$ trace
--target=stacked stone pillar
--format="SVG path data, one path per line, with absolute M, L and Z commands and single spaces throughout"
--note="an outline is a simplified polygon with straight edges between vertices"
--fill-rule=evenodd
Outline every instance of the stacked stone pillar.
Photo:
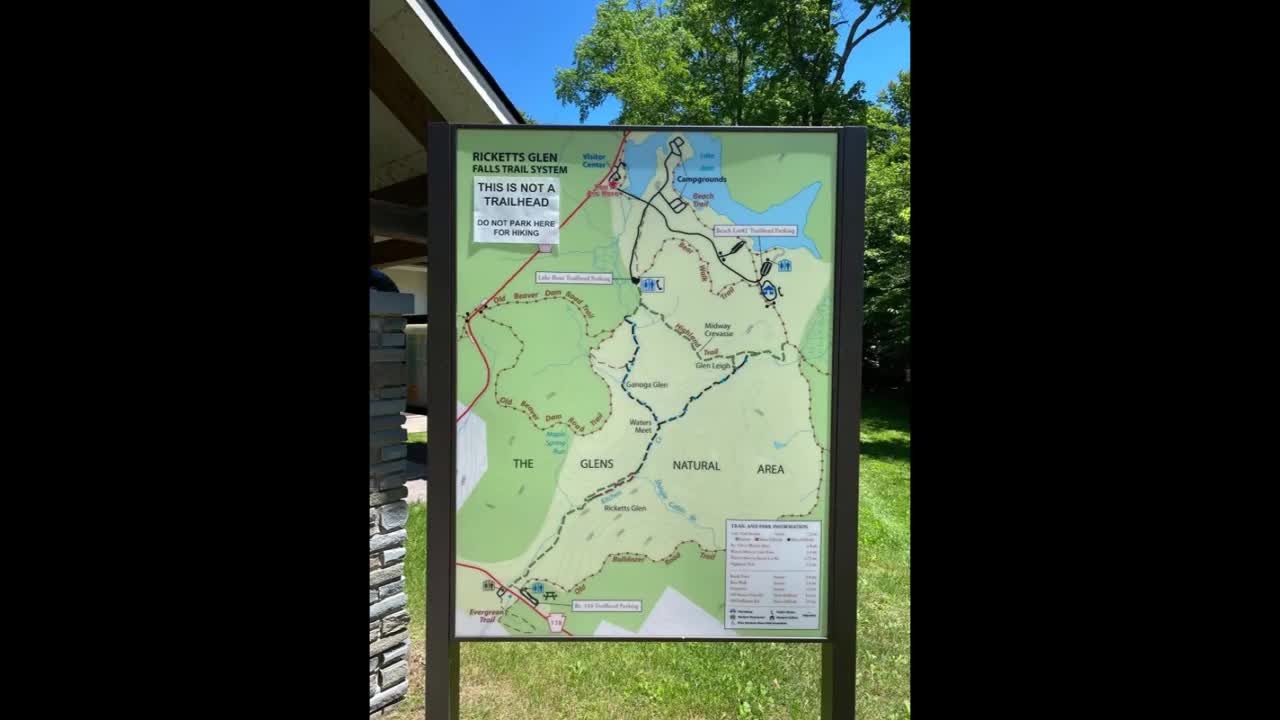
M 413 297 L 407 294 L 377 292 L 370 290 L 370 368 L 369 605 L 369 630 L 370 718 L 381 717 L 404 698 L 408 685 L 409 618 L 403 571 L 408 510 L 406 502 L 406 432 L 403 428 L 406 399 L 407 366 L 403 315 L 413 311 Z

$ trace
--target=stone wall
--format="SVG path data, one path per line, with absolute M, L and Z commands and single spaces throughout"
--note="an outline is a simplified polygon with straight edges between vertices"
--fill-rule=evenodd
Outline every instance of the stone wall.
M 369 672 L 370 718 L 380 717 L 404 698 L 408 685 L 409 619 L 403 574 L 408 507 L 406 503 L 406 431 L 402 428 L 406 397 L 407 371 L 403 315 L 413 312 L 412 295 L 370 291 L 370 368 L 369 605 Z

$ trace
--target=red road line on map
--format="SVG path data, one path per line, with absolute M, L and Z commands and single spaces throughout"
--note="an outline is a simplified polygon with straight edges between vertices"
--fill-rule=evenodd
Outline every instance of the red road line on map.
M 468 414 L 490 385 L 491 377 L 491 370 L 486 356 L 480 347 L 471 327 L 471 320 L 478 313 L 512 281 L 541 251 L 536 249 L 533 253 L 497 290 L 468 316 L 465 322 L 466 330 L 484 363 L 486 371 L 486 379 L 484 385 L 468 406 L 455 420 L 455 424 Z
M 485 569 L 476 566 L 461 562 L 454 563 L 459 566 L 469 568 L 483 573 L 497 584 L 530 607 L 531 609 L 545 620 L 549 620 L 548 616 L 541 612 L 518 592 L 513 590 L 505 585 Z M 574 635 L 567 630 L 562 628 L 561 632 L 571 637 Z
M 629 130 L 623 132 L 623 136 L 613 162 L 603 177 L 592 188 L 598 188 L 606 181 L 611 173 L 616 170 L 626 138 L 630 134 Z M 587 195 L 560 225 L 561 229 L 572 218 L 591 196 L 589 189 Z
M 466 318 L 465 323 L 468 334 L 481 357 L 486 369 L 486 377 L 485 384 L 468 406 L 455 420 L 455 424 L 461 421 L 470 411 L 487 390 L 491 381 L 491 370 L 486 357 L 472 331 L 470 321 L 481 311 L 506 287 L 541 253 L 540 249 L 535 251 L 511 276 Z M 631 131 L 624 131 L 614 160 L 609 169 L 602 178 L 592 188 L 597 188 L 608 179 L 609 175 L 616 170 L 627 137 Z M 559 227 L 563 228 L 574 216 L 578 211 L 591 197 L 591 189 L 587 195 L 571 213 L 561 223 Z

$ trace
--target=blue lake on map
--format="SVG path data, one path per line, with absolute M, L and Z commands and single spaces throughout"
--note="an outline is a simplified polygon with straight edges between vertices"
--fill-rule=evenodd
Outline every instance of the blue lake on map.
M 663 133 L 652 133 L 643 143 L 629 142 L 625 145 L 623 158 L 630 176 L 629 183 L 629 191 L 638 195 L 642 193 L 652 180 L 657 171 L 658 165 L 657 149 L 666 148 L 669 138 L 669 134 Z
M 695 192 L 713 194 L 708 205 L 735 224 L 767 224 L 796 225 L 800 229 L 797 237 L 755 237 L 752 244 L 757 252 L 774 247 L 793 249 L 805 248 L 816 258 L 821 257 L 813 240 L 805 234 L 806 218 L 821 186 L 821 182 L 816 182 L 804 188 L 788 199 L 761 212 L 750 209 L 732 198 L 727 182 L 680 182 L 678 178 L 717 178 L 722 176 L 721 143 L 708 133 L 686 133 L 685 137 L 693 147 L 685 146 L 683 162 L 674 168 L 676 190 L 687 199 Z M 645 141 L 638 143 L 628 142 L 624 148 L 624 157 L 630 177 L 630 191 L 638 194 L 646 188 L 659 170 L 658 148 L 666 149 L 671 133 L 653 133 Z

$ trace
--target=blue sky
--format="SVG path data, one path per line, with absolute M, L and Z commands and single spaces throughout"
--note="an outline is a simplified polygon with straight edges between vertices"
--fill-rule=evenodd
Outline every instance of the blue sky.
M 593 25 L 597 0 L 437 0 L 451 21 L 515 104 L 541 124 L 578 124 L 577 108 L 562 106 L 555 97 L 553 80 L 556 68 L 571 66 L 575 44 Z M 862 42 L 852 53 L 846 73 L 846 81 L 863 80 L 867 87 L 866 96 L 873 99 L 901 69 L 908 69 L 910 34 L 905 23 L 897 22 L 883 28 Z M 611 98 L 588 117 L 587 124 L 606 124 L 618 115 L 619 104 Z M 857 16 L 857 4 L 849 0 L 845 13 L 851 19 Z M 874 16 L 864 23 L 864 28 L 873 25 Z M 838 42 L 844 43 L 843 32 Z

